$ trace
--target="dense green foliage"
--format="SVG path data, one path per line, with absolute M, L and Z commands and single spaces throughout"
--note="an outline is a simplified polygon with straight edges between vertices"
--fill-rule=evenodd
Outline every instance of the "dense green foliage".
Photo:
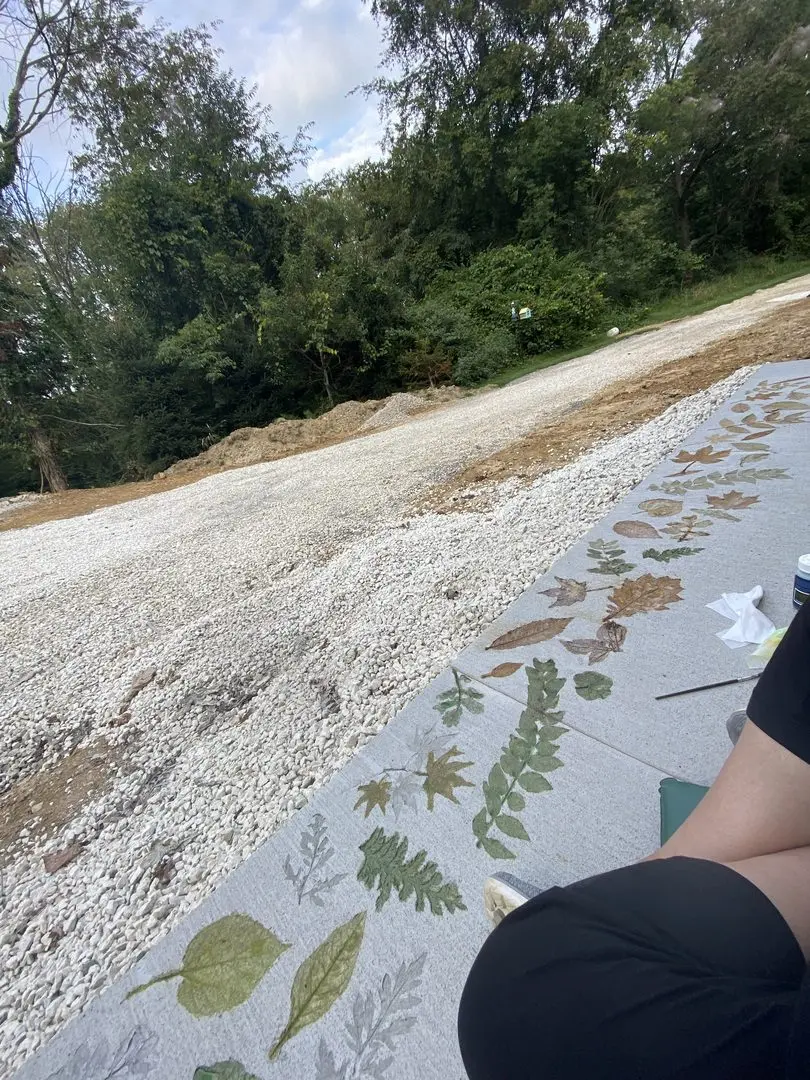
M 179 458 L 195 454 L 236 427 L 316 412 L 342 400 L 444 381 L 480 383 L 534 354 L 574 347 L 617 321 L 623 325 L 672 292 L 743 264 L 750 256 L 810 256 L 810 0 L 539 0 L 517 5 L 499 0 L 370 0 L 385 37 L 387 77 L 367 89 L 380 95 L 389 121 L 390 156 L 319 184 L 294 184 L 307 150 L 304 137 L 285 147 L 245 82 L 223 69 L 206 27 L 177 32 L 145 23 L 124 1 L 104 7 L 103 34 L 84 0 L 80 28 L 91 45 L 80 79 L 64 78 L 59 99 L 87 135 L 70 186 L 53 199 L 39 191 L 21 159 L 3 196 L 0 241 L 0 496 L 30 486 L 88 485 L 148 476 Z M 512 320 L 512 305 L 531 308 L 532 320 Z

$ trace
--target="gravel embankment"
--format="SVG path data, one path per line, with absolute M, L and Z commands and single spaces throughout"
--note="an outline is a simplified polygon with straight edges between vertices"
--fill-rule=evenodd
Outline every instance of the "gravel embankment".
M 194 906 L 441 669 L 453 656 L 699 423 L 751 372 L 749 368 L 677 405 L 636 431 L 606 443 L 526 489 L 505 483 L 487 512 L 401 518 L 403 502 L 425 478 L 412 461 L 434 452 L 431 476 L 446 474 L 455 455 L 448 441 L 447 415 L 488 401 L 497 423 L 500 407 L 494 394 L 362 440 L 296 458 L 213 477 L 195 485 L 76 519 L 0 535 L 1 641 L 6 664 L 0 709 L 7 787 L 103 736 L 115 766 L 107 793 L 87 802 L 63 831 L 43 845 L 24 835 L 3 874 L 4 904 L 0 929 L 0 1073 L 6 1075 Z M 85 845 L 78 858 L 51 876 L 43 870 L 42 853 L 76 841 Z M 122 703 L 143 671 L 155 675 L 128 705 L 119 724 Z M 472 435 L 483 447 L 496 441 L 482 422 Z

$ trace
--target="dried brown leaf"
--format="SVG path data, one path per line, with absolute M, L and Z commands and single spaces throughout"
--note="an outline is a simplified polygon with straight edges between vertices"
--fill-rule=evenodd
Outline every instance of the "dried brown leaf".
M 523 665 L 517 662 L 505 662 L 496 666 L 489 672 L 482 676 L 484 678 L 504 678 L 510 676 L 520 669 Z
M 587 655 L 589 664 L 599 663 L 607 657 L 611 652 L 620 652 L 627 634 L 627 628 L 609 620 L 600 625 L 594 638 L 566 640 L 561 642 L 567 650 L 576 655 Z
M 530 622 L 507 632 L 494 640 L 487 648 L 491 650 L 501 650 L 535 644 L 550 640 L 566 629 L 571 620 L 570 618 L 549 618 Z
M 583 601 L 588 593 L 587 584 L 573 579 L 561 578 L 555 575 L 558 586 L 541 591 L 543 595 L 554 597 L 554 602 L 550 607 L 568 606 Z
M 679 514 L 682 510 L 683 504 L 682 500 L 659 499 L 650 499 L 644 501 L 639 504 L 639 509 L 651 516 L 656 517 L 668 517 Z
M 634 614 L 665 610 L 671 604 L 681 600 L 682 583 L 680 579 L 672 577 L 645 574 L 635 579 L 627 579 L 612 592 L 608 599 L 608 609 L 606 621 L 618 618 L 626 618 Z
M 693 451 L 682 450 L 672 460 L 676 463 L 684 463 L 691 464 L 695 463 L 706 464 L 715 464 L 723 460 L 730 454 L 731 450 L 715 450 L 712 445 L 708 445 Z
M 646 539 L 659 538 L 660 534 L 653 526 L 646 522 L 630 520 L 623 520 L 613 524 L 613 531 L 622 536 L 630 538 L 642 538 Z
M 707 496 L 707 504 L 715 508 L 726 510 L 740 509 L 747 508 L 755 504 L 759 501 L 759 495 L 747 496 L 739 491 L 733 490 L 723 495 L 711 495 Z

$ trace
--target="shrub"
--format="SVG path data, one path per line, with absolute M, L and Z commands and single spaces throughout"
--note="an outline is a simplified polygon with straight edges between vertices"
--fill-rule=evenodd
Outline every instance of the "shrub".
M 490 332 L 476 344 L 461 353 L 453 369 L 454 380 L 458 385 L 465 386 L 473 385 L 483 382 L 506 369 L 518 359 L 518 355 L 514 335 L 508 330 L 499 328 Z

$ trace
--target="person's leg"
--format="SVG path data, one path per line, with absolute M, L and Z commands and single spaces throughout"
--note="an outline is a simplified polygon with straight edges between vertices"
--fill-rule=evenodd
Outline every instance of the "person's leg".
M 746 709 L 750 720 L 709 792 L 673 837 L 661 848 L 656 857 L 683 855 L 730 863 L 810 845 L 810 603 L 805 604 L 797 614 L 780 645 L 763 672 Z
M 787 850 L 810 847 L 810 765 L 777 742 L 753 723 L 748 723 L 710 790 L 685 822 L 654 856 L 682 855 L 729 863 Z
M 792 931 L 806 959 L 810 962 L 810 846 L 724 864 L 746 878 L 764 893 L 780 913 Z

